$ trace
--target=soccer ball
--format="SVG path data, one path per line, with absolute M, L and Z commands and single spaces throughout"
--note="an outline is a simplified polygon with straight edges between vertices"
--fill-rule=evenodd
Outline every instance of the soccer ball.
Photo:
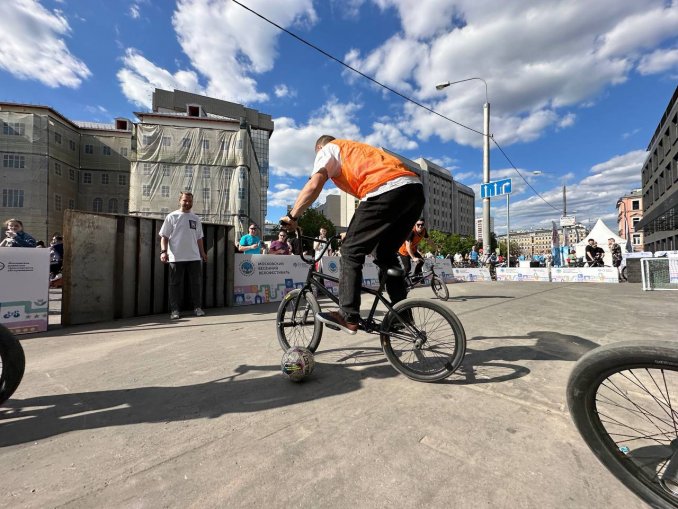
M 312 352 L 306 348 L 296 346 L 289 349 L 284 353 L 281 362 L 281 369 L 284 376 L 294 382 L 298 382 L 308 375 L 312 373 L 315 364 Z

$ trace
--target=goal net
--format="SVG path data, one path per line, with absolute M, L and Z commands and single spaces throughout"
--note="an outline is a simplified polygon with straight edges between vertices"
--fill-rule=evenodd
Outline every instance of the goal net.
M 667 257 L 665 258 L 645 258 L 641 259 L 641 265 L 643 290 L 678 290 L 678 257 Z

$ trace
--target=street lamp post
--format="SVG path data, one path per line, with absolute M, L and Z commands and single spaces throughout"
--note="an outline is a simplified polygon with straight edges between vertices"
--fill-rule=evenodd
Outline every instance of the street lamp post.
M 489 151 L 490 125 L 490 104 L 488 98 L 487 82 L 483 79 L 478 77 L 472 77 L 465 79 L 451 82 L 449 81 L 436 85 L 436 90 L 441 90 L 451 85 L 473 80 L 478 80 L 483 82 L 485 86 L 486 100 L 483 106 L 483 117 L 484 121 L 483 138 L 483 183 L 490 183 L 490 155 Z M 486 196 L 483 200 L 483 252 L 488 254 L 491 246 L 490 225 L 490 198 Z

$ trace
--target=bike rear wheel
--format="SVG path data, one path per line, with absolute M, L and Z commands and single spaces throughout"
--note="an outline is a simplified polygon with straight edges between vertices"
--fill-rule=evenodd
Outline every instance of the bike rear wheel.
M 440 300 L 447 301 L 449 298 L 449 291 L 445 282 L 437 275 L 433 275 L 431 281 L 431 287 L 434 293 Z
M 296 289 L 285 295 L 277 311 L 276 326 L 278 340 L 284 352 L 294 346 L 308 348 L 311 352 L 315 352 L 322 336 L 323 324 L 314 318 L 320 311 L 320 306 L 311 291 L 307 289 Z M 298 295 L 303 292 L 300 299 L 295 314 L 295 305 Z
M 386 357 L 396 370 L 413 380 L 428 382 L 441 380 L 451 375 L 460 365 L 464 358 L 466 347 L 466 338 L 464 330 L 459 320 L 453 312 L 438 302 L 425 299 L 406 299 L 396 304 L 393 308 L 396 314 L 389 312 L 382 323 L 381 342 Z M 402 318 L 408 325 L 402 325 L 395 314 Z
M 7 329 L 0 324 L 0 404 L 8 400 L 18 387 L 24 374 L 25 366 L 25 356 L 19 340 Z
M 634 493 L 654 507 L 678 507 L 678 345 L 668 341 L 630 341 L 600 347 L 587 354 L 578 362 L 570 376 L 567 388 L 567 398 L 571 416 L 581 436 L 603 465 Z

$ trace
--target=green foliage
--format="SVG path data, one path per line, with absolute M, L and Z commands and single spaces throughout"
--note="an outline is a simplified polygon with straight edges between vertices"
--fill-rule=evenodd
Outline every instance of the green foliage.
M 470 252 L 473 245 L 477 244 L 477 240 L 470 236 L 464 237 L 458 234 L 448 234 L 435 230 L 430 230 L 428 239 L 424 239 L 419 245 L 419 251 L 425 253 L 429 251 L 435 254 L 438 250 L 444 255 L 450 254 L 453 255 L 458 252 L 462 254 Z
M 521 253 L 521 249 L 518 243 L 514 241 L 510 241 L 511 256 L 519 256 Z M 506 241 L 504 240 L 499 242 L 500 254 L 506 257 Z

